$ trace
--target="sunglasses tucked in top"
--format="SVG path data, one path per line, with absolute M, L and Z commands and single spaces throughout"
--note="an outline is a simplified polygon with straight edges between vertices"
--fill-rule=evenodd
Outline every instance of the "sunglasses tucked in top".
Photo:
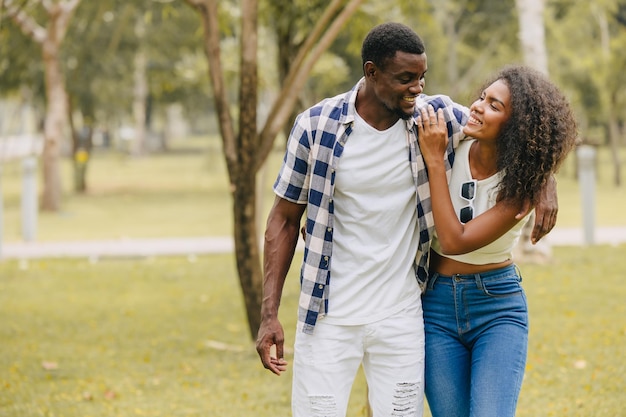
M 467 206 L 461 208 L 459 214 L 459 218 L 462 223 L 466 223 L 472 220 L 474 212 L 473 201 L 475 199 L 476 193 L 477 180 L 473 179 L 471 181 L 465 182 L 461 184 L 460 191 L 460 197 L 464 199 L 468 202 Z

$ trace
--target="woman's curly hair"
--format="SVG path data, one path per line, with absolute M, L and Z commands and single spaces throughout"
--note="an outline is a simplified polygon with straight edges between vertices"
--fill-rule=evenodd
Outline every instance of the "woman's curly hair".
M 504 173 L 498 190 L 498 200 L 510 200 L 518 202 L 530 200 L 532 204 L 536 204 L 541 190 L 550 175 L 556 171 L 576 142 L 577 134 L 576 122 L 568 101 L 562 92 L 540 72 L 525 66 L 510 66 L 503 69 L 484 85 L 480 92 L 497 80 L 503 80 L 510 90 L 511 116 L 504 126 L 497 141 L 497 169 Z

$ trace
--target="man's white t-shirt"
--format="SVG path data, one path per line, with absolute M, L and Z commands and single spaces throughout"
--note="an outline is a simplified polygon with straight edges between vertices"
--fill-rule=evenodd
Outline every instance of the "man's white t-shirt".
M 420 290 L 415 276 L 414 263 L 419 239 L 416 221 L 416 188 L 410 166 L 406 124 L 402 119 L 386 131 L 378 131 L 357 116 L 354 125 L 354 131 L 347 141 L 335 173 L 333 251 L 329 292 L 328 314 L 323 319 L 332 324 L 355 325 L 371 323 L 395 314 L 413 303 L 420 301 Z

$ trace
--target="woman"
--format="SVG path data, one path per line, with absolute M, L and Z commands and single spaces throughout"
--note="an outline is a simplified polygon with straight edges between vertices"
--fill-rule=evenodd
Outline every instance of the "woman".
M 423 299 L 426 339 L 426 394 L 433 417 L 501 417 L 514 416 L 525 367 L 528 335 L 528 318 L 526 301 L 519 272 L 512 259 L 512 251 L 528 216 L 523 214 L 538 201 L 540 191 L 575 144 L 576 124 L 567 100 L 562 93 L 539 72 L 522 65 L 504 69 L 482 89 L 480 96 L 470 107 L 470 118 L 463 132 L 472 139 L 462 142 L 457 149 L 450 181 L 446 177 L 443 157 L 447 144 L 446 126 L 441 113 L 437 114 L 431 108 L 422 111 L 418 121 L 419 143 L 428 171 L 436 233 L 431 252 L 429 281 Z

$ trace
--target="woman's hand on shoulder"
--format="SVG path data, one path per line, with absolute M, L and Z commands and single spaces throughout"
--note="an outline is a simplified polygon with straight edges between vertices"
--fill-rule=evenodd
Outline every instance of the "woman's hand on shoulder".
M 446 124 L 442 108 L 435 112 L 433 106 L 429 104 L 426 108 L 419 108 L 420 116 L 419 114 L 416 120 L 418 132 L 418 140 L 421 152 L 426 164 L 430 166 L 437 163 L 443 162 L 448 143 L 448 138 Z

